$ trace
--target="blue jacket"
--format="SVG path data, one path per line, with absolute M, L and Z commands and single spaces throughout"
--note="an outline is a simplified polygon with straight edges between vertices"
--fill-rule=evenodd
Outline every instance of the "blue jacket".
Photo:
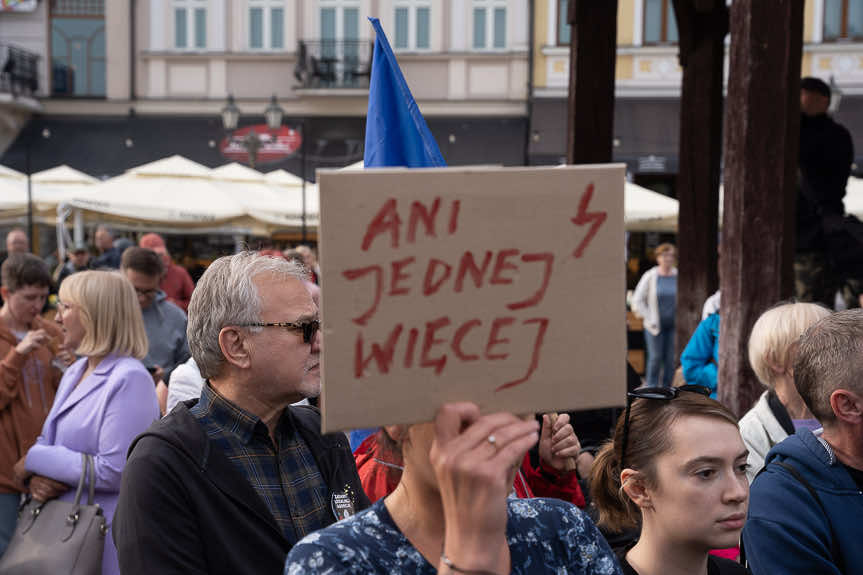
M 141 310 L 149 345 L 147 356 L 142 360 L 145 366 L 161 366 L 164 371 L 163 381 L 168 382 L 172 371 L 179 365 L 187 361 L 190 356 L 186 330 L 187 326 L 187 320 L 185 312 L 177 306 L 167 300 L 165 293 L 159 289 L 154 300 L 147 309 Z
M 711 391 L 710 398 L 716 398 L 719 343 L 719 314 L 715 313 L 700 322 L 693 335 L 687 344 L 681 356 L 681 363 L 685 381 L 689 384 L 696 384 L 708 387 Z
M 769 450 L 766 460 L 766 470 L 757 477 L 751 487 L 748 519 L 743 531 L 743 539 L 753 575 L 863 574 L 863 496 L 850 475 L 826 443 L 807 429 L 801 429 Z M 823 503 L 826 515 L 806 487 L 777 463 L 782 461 L 792 466 L 808 481 Z M 839 557 L 832 557 L 834 547 Z

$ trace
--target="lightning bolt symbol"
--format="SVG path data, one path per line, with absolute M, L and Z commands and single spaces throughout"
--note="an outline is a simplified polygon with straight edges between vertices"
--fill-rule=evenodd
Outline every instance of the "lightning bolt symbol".
M 607 218 L 607 212 L 603 211 L 588 212 L 588 207 L 593 195 L 594 189 L 593 182 L 587 186 L 587 187 L 580 200 L 578 208 L 577 215 L 570 220 L 576 225 L 579 226 L 590 224 L 590 228 L 585 236 L 573 253 L 574 258 L 581 258 L 585 250 L 593 239 L 600 228 Z

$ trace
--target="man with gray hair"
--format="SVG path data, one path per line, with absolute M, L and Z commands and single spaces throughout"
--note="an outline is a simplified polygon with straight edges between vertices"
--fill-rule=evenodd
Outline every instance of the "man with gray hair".
M 796 387 L 807 406 L 824 427 L 814 432 L 803 427 L 768 452 L 764 469 L 751 485 L 749 515 L 743 533 L 745 552 L 754 575 L 781 574 L 825 574 L 860 573 L 863 565 L 863 419 L 863 308 L 831 314 L 810 327 L 798 340 L 793 373 Z
M 296 401 L 319 394 L 321 338 L 317 308 L 303 284 L 303 269 L 285 260 L 247 252 L 216 260 L 202 276 L 190 300 L 187 335 L 193 357 L 206 381 L 200 398 L 182 403 L 133 442 L 130 448 L 112 529 L 123 575 L 159 573 L 276 573 L 282 570 L 286 554 L 300 538 L 370 504 L 362 489 L 345 435 L 320 433 L 320 413 L 312 406 L 290 406 Z

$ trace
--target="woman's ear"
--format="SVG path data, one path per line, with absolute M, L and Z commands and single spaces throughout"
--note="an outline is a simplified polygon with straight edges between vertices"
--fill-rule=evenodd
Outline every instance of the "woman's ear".
M 621 481 L 622 489 L 626 494 L 639 508 L 644 509 L 652 508 L 652 504 L 649 490 L 647 487 L 642 474 L 637 471 L 628 468 L 621 471 Z

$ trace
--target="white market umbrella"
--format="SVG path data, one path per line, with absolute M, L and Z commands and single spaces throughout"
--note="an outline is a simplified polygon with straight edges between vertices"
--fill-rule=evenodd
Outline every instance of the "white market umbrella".
M 675 232 L 677 228 L 679 205 L 678 200 L 674 199 L 627 181 L 624 190 L 624 210 L 625 230 L 630 231 L 644 231 Z
M 302 210 L 303 179 L 280 168 L 265 175 L 266 183 L 292 207 L 292 212 L 297 217 L 301 218 Z M 307 222 L 317 222 L 319 218 L 319 197 L 317 184 L 307 181 L 305 185 L 306 205 L 306 216 Z
M 344 167 L 340 171 L 357 171 L 364 170 L 364 161 L 359 161 Z
M 98 183 L 99 180 L 66 165 L 62 165 L 36 173 L 31 176 L 33 197 L 33 201 L 39 211 L 45 210 L 56 211 L 56 206 L 60 203 L 70 199 Z
M 26 210 L 27 198 L 27 180 L 26 175 L 4 166 L 0 165 L 0 210 Z
M 210 172 L 210 179 L 222 190 L 240 203 L 248 216 L 272 226 L 287 227 L 294 227 L 300 224 L 301 211 L 299 206 L 288 196 L 279 192 L 271 185 L 263 174 L 255 170 L 237 163 L 231 163 L 215 169 Z
M 846 193 L 843 200 L 846 213 L 857 217 L 863 220 L 863 179 L 853 177 L 849 177 L 846 189 Z
M 68 205 L 121 220 L 149 222 L 178 227 L 204 227 L 222 224 L 246 216 L 243 204 L 215 184 L 210 178 L 210 169 L 185 158 L 176 155 L 131 169 L 121 175 L 95 185 L 89 189 L 73 195 Z

